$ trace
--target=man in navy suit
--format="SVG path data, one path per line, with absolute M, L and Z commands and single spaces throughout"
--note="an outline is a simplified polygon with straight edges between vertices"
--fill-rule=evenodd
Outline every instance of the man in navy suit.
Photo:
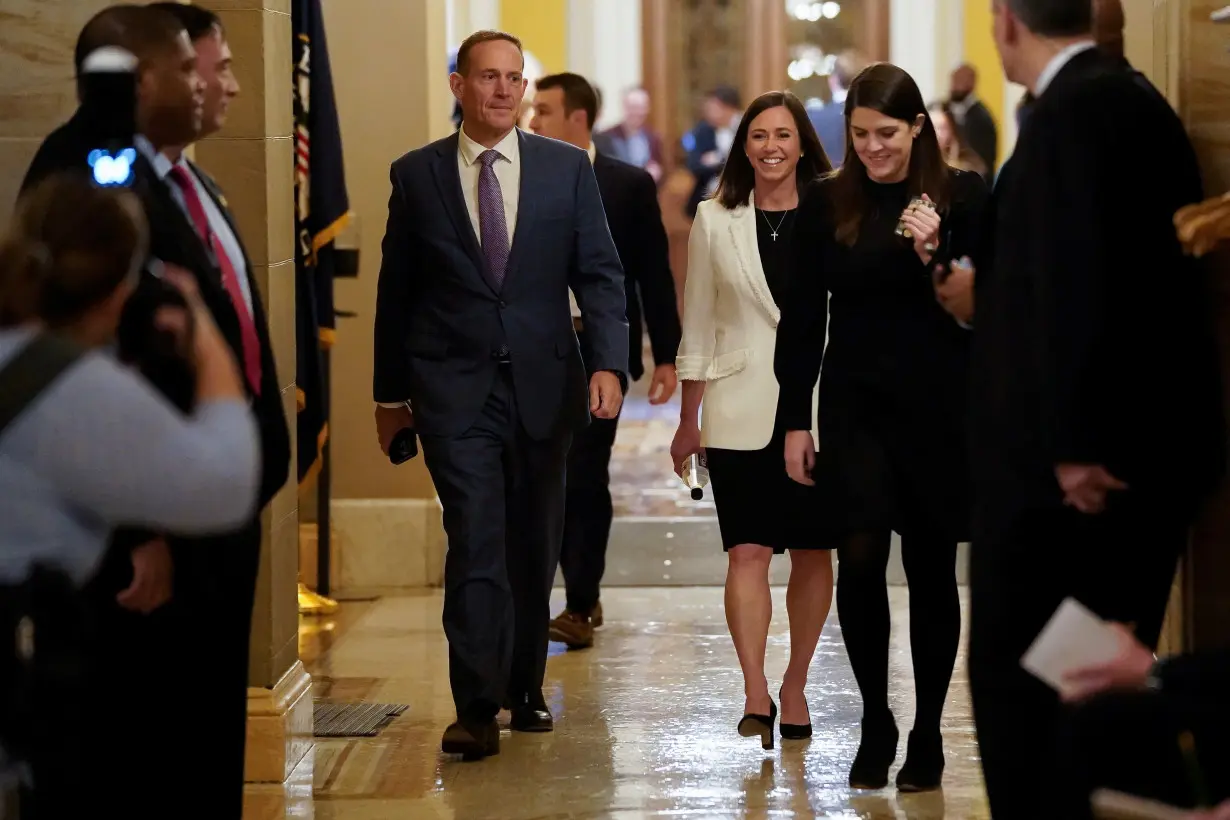
M 475 760 L 498 752 L 499 730 L 494 718 L 503 703 L 511 709 L 513 731 L 550 732 L 553 723 L 541 691 L 546 662 L 550 593 L 562 538 L 566 459 L 573 434 L 588 424 L 590 415 L 609 420 L 619 413 L 629 360 L 623 270 L 607 224 L 593 170 L 585 150 L 517 130 L 515 126 L 526 86 L 521 41 L 503 32 L 479 31 L 463 42 L 449 83 L 464 112 L 460 131 L 395 160 L 375 319 L 374 393 L 379 441 L 386 453 L 398 431 L 414 428 L 443 506 L 449 544 L 445 568 L 444 625 L 450 648 L 450 680 L 458 718 L 444 733 L 441 750 Z M 589 360 L 583 364 L 570 310 L 569 289 L 576 295 L 586 330 Z M 592 373 L 586 397 L 586 364 Z

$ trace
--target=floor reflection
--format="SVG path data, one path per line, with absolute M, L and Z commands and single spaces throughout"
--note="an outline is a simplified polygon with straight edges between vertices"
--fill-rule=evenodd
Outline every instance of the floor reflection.
M 552 654 L 545 693 L 558 722 L 552 735 L 503 734 L 501 755 L 481 763 L 463 764 L 438 754 L 439 733 L 452 716 L 438 593 L 390 598 L 359 605 L 345 604 L 333 629 L 316 629 L 326 643 L 309 663 L 321 697 L 410 703 L 410 710 L 376 738 L 317 740 L 315 755 L 315 817 L 324 820 L 364 820 L 395 817 L 470 820 L 537 820 L 541 818 L 748 818 L 812 817 L 928 820 L 947 817 L 977 820 L 986 816 L 963 672 L 958 671 L 945 718 L 948 759 L 944 793 L 926 795 L 852 794 L 844 782 L 857 742 L 858 699 L 835 620 L 825 630 L 808 691 L 817 733 L 810 743 L 780 742 L 776 751 L 763 752 L 755 741 L 738 737 L 734 730 L 743 699 L 737 664 L 724 624 L 720 588 L 622 588 L 604 594 L 607 623 L 592 651 Z M 895 639 L 892 664 L 894 704 L 904 739 L 913 710 L 905 593 L 894 589 Z M 775 630 L 769 646 L 770 679 L 780 679 L 787 655 L 784 592 L 777 590 Z

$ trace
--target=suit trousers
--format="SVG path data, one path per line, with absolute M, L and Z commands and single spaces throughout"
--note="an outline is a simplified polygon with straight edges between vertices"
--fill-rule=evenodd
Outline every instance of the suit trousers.
M 605 560 L 613 516 L 609 466 L 618 427 L 618 418 L 602 419 L 594 417 L 588 427 L 577 433 L 568 454 L 565 515 L 560 565 L 565 583 L 567 608 L 572 612 L 587 613 L 595 608 L 600 598 L 600 585 L 605 569 Z M 583 332 L 581 338 L 582 351 L 586 350 Z
M 1087 515 L 1063 506 L 1023 512 L 1010 521 L 980 522 L 971 549 L 969 675 L 975 722 L 992 818 L 1003 820 L 1056 816 L 1045 808 L 1056 783 L 1049 775 L 1063 710 L 1056 692 L 1021 668 L 1020 659 L 1062 601 L 1071 595 L 1104 619 L 1134 624 L 1137 636 L 1148 645 L 1156 647 L 1179 555 L 1187 539 L 1187 519 L 1129 494 L 1112 498 L 1103 514 Z
M 1197 808 L 1200 798 L 1215 804 L 1230 797 L 1230 783 L 1224 774 L 1230 771 L 1230 750 L 1224 740 L 1230 733 L 1230 703 L 1188 698 L 1183 692 L 1131 691 L 1105 693 L 1066 711 L 1057 745 L 1053 781 L 1062 785 L 1057 805 L 1062 812 L 1061 817 L 1094 820 L 1089 798 L 1094 790 L 1104 788 L 1132 794 L 1183 808 Z M 1191 734 L 1198 777 L 1180 749 L 1180 735 Z
M 572 434 L 562 429 L 546 440 L 530 439 L 523 426 L 508 366 L 501 366 L 480 415 L 469 429 L 456 436 L 421 435 L 424 458 L 441 500 L 448 545 L 445 563 L 443 625 L 449 644 L 450 683 L 459 720 L 482 722 L 492 719 L 506 700 L 517 701 L 540 696 L 546 666 L 551 589 L 559 556 L 564 514 L 566 458 Z

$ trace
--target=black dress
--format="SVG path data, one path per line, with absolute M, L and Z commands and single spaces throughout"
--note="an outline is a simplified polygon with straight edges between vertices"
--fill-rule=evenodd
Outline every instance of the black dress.
M 969 334 L 936 302 L 930 268 L 922 263 L 909 240 L 895 235 L 896 223 L 912 197 L 905 184 L 864 183 L 871 208 L 852 247 L 836 240 L 829 179 L 811 186 L 801 201 L 794 246 L 798 274 L 779 328 L 775 369 L 782 388 L 779 415 L 791 430 L 811 428 L 811 389 L 823 359 L 819 393 L 817 461 L 814 477 L 825 508 L 824 520 L 817 524 L 834 537 L 888 530 L 938 537 L 952 542 L 968 539 L 970 511 L 965 435 Z M 950 203 L 943 214 L 937 260 L 976 255 L 988 190 L 976 173 L 951 171 Z
M 818 541 L 814 528 L 816 494 L 813 488 L 796 483 L 786 474 L 784 459 L 785 428 L 778 415 L 771 440 L 763 449 L 751 451 L 705 448 L 724 551 L 743 543 L 771 547 L 776 554 L 795 549 L 828 549 Z M 763 211 L 756 209 L 759 254 L 767 283 L 775 302 L 782 304 L 786 296 L 794 256 L 790 238 L 797 216 L 797 211 Z M 807 401 L 810 414 L 811 391 L 809 387 Z

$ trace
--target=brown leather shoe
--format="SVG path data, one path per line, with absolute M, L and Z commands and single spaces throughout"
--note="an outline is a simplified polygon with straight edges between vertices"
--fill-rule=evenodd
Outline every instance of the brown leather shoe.
M 550 621 L 549 628 L 549 640 L 565 643 L 570 650 L 587 648 L 593 646 L 594 636 L 594 625 L 590 616 L 565 609 L 561 614 Z
M 455 722 L 446 729 L 442 737 L 441 748 L 444 754 L 459 754 L 464 761 L 474 761 L 499 754 L 499 725 L 494 719 L 487 723 Z
M 591 612 L 590 617 L 592 625 L 595 629 L 602 627 L 604 625 L 603 610 L 601 602 L 599 601 Z

